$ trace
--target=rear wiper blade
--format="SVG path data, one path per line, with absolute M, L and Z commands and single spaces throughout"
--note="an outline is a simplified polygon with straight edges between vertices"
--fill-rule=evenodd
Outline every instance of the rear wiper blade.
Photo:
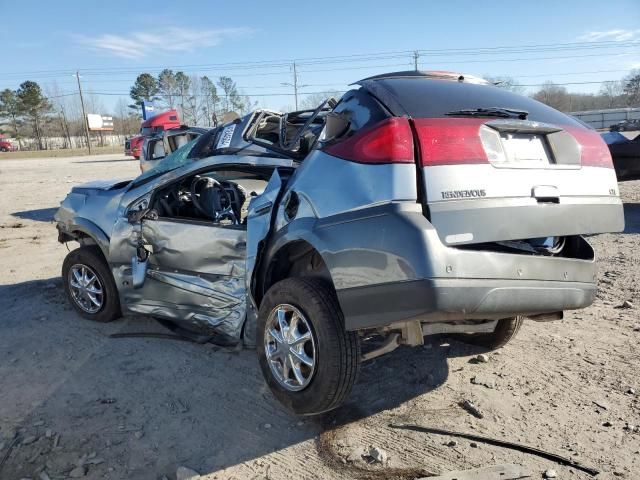
M 513 118 L 524 120 L 526 119 L 529 113 L 529 111 L 497 107 L 490 107 L 488 108 L 464 109 L 447 112 L 446 115 L 451 116 L 483 116 L 490 117 Z

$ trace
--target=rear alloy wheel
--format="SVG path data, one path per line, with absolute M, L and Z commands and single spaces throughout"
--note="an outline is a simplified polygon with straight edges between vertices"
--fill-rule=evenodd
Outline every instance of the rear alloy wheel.
M 98 247 L 82 247 L 70 252 L 63 262 L 62 275 L 66 292 L 71 304 L 78 313 L 88 319 L 100 322 L 109 322 L 121 316 L 119 298 L 115 283 L 102 254 Z
M 334 293 L 322 281 L 306 278 L 290 278 L 280 281 L 271 287 L 262 301 L 258 317 L 257 348 L 261 369 L 266 381 L 274 395 L 285 407 L 299 415 L 310 415 L 319 414 L 338 407 L 348 395 L 356 379 L 360 357 L 360 345 L 357 333 L 345 331 L 343 316 Z
M 495 350 L 504 346 L 516 336 L 524 320 L 524 317 L 516 316 L 517 317 L 499 320 L 494 331 L 490 333 L 481 333 L 456 335 L 455 338 L 465 343 L 484 347 L 491 350 Z
M 308 321 L 302 313 L 296 307 L 286 304 L 279 304 L 270 313 L 265 330 L 264 340 L 265 356 L 271 372 L 281 387 L 292 392 L 304 389 L 310 382 L 315 371 L 316 359 L 315 339 Z

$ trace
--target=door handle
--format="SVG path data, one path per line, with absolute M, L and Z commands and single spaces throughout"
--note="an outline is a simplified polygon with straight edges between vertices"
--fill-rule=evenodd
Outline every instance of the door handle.
M 264 214 L 271 210 L 273 203 L 271 202 L 267 202 L 265 203 L 260 205 L 255 208 L 254 213 L 256 216 Z

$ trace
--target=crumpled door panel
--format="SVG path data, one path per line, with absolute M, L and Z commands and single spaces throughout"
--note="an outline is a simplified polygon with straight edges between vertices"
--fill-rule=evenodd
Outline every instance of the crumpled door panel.
M 170 319 L 189 329 L 208 334 L 222 334 L 238 340 L 246 314 L 245 266 L 246 244 L 246 231 L 240 228 L 216 226 L 204 223 L 161 220 L 144 220 L 142 224 L 142 235 L 145 242 L 152 246 L 153 251 L 149 258 L 149 266 L 145 283 L 141 289 L 126 292 L 126 303 L 131 311 Z

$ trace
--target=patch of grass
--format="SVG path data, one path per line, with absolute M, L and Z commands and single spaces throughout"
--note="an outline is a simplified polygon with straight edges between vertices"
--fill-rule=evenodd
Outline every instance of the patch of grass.
M 25 158 L 41 158 L 60 157 L 83 156 L 88 155 L 88 151 L 85 147 L 80 149 L 68 149 L 46 150 L 27 151 L 5 152 L 0 152 L 0 161 L 5 160 Z M 121 144 L 116 146 L 92 147 L 92 155 L 103 154 L 124 154 L 124 148 Z

